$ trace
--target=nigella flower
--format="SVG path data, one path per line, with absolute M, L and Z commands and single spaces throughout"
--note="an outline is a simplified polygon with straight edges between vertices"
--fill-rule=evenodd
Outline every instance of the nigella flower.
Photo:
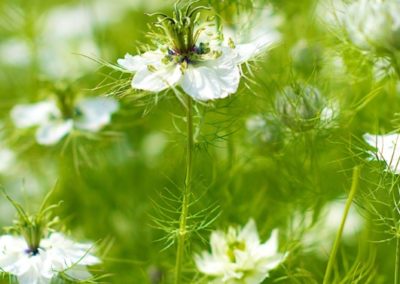
M 100 260 L 96 256 L 92 254 L 93 245 L 88 243 L 77 243 L 71 240 L 62 234 L 51 229 L 50 227 L 59 221 L 57 217 L 53 217 L 52 211 L 57 205 L 46 206 L 46 202 L 52 192 L 51 190 L 44 199 L 39 212 L 32 215 L 27 213 L 22 206 L 4 192 L 5 197 L 10 201 L 17 211 L 18 217 L 10 231 L 15 232 L 15 234 L 7 234 L 0 237 L 0 270 L 16 278 L 19 284 L 49 284 L 57 278 L 67 279 L 75 281 L 84 280 L 89 280 L 93 278 L 86 266 L 90 266 L 100 264 Z
M 215 46 L 207 42 L 200 41 L 200 37 L 206 28 L 206 24 L 200 25 L 198 12 L 202 7 L 192 8 L 190 4 L 186 9 L 179 10 L 176 5 L 173 18 L 159 14 L 155 27 L 163 32 L 152 36 L 163 43 L 154 50 L 135 56 L 126 53 L 125 59 L 119 59 L 118 64 L 130 72 L 135 73 L 131 84 L 132 88 L 154 92 L 158 92 L 179 86 L 190 96 L 196 100 L 203 101 L 224 98 L 237 91 L 240 79 L 240 74 L 238 56 L 233 47 Z
M 12 119 L 17 128 L 27 128 L 37 126 L 36 137 L 37 142 L 42 145 L 52 145 L 57 143 L 65 136 L 75 130 L 79 130 L 94 133 L 98 132 L 105 126 L 110 123 L 112 114 L 118 110 L 118 102 L 110 98 L 85 98 L 76 103 L 63 99 L 59 101 L 50 100 L 32 104 L 24 104 L 15 106 L 11 112 Z
M 344 27 L 346 30 L 351 41 L 358 47 L 365 50 L 391 51 L 400 48 L 400 42 L 399 38 L 400 32 L 400 3 L 396 0 L 389 0 L 385 1 L 379 0 L 357 0 L 347 7 L 344 17 Z
M 245 13 L 241 12 L 238 17 L 233 19 L 233 25 L 225 25 L 223 28 L 223 36 L 225 40 L 225 43 L 233 42 L 235 50 L 238 54 L 238 62 L 243 63 L 272 48 L 278 44 L 281 39 L 281 34 L 276 28 L 281 24 L 283 19 L 275 13 L 271 6 L 267 6 L 262 9 L 255 7 L 253 13 Z
M 211 252 L 204 252 L 200 255 L 195 255 L 195 260 L 199 271 L 213 278 L 212 283 L 243 283 L 252 284 L 261 283 L 265 278 L 269 276 L 269 272 L 278 266 L 285 259 L 286 254 L 278 252 L 278 231 L 274 230 L 271 235 L 270 239 L 266 243 L 261 243 L 258 234 L 255 222 L 251 219 L 242 230 L 232 227 L 229 228 L 227 233 L 220 231 L 214 231 L 211 235 L 210 246 L 211 244 Z
M 319 256 L 324 258 L 328 257 L 335 237 L 339 228 L 345 207 L 345 198 L 334 200 L 328 203 L 320 210 L 317 221 L 313 213 L 308 211 L 304 214 L 297 212 L 293 217 L 293 229 L 297 231 L 300 227 L 305 230 L 301 237 L 301 241 L 306 251 L 315 251 Z M 352 241 L 356 241 L 356 236 L 362 229 L 364 225 L 364 220 L 361 214 L 360 214 L 353 205 L 349 211 L 343 231 L 342 240 L 346 243 L 351 243 Z
M 39 249 L 31 250 L 23 237 L 11 235 L 4 235 L 0 237 L 0 267 L 2 271 L 15 276 L 20 284 L 40 284 L 51 283 L 51 280 L 60 273 L 64 273 L 69 277 L 75 280 L 86 280 L 92 277 L 85 266 L 89 266 L 99 264 L 100 260 L 90 252 L 92 248 L 92 244 L 75 243 L 60 233 L 51 233 L 48 237 L 41 240 Z
M 366 142 L 371 146 L 376 148 L 375 158 L 380 161 L 384 161 L 388 170 L 396 174 L 400 174 L 400 145 L 399 147 L 400 139 L 400 134 L 394 134 L 376 135 L 366 133 L 363 137 Z

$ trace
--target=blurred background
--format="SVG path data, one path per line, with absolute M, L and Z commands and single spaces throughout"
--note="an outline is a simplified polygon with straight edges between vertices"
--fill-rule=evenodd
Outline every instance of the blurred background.
M 31 211 L 37 210 L 44 195 L 55 186 L 52 202 L 64 201 L 55 213 L 62 219 L 60 224 L 77 240 L 91 240 L 99 243 L 99 254 L 104 260 L 100 274 L 111 274 L 103 281 L 107 283 L 169 283 L 175 261 L 175 245 L 170 239 L 172 229 L 168 220 L 178 220 L 179 194 L 184 180 L 185 160 L 184 156 L 185 134 L 184 110 L 172 92 L 160 95 L 138 93 L 133 91 L 115 92 L 115 86 L 131 77 L 104 67 L 104 61 L 113 64 L 127 53 L 135 54 L 150 42 L 145 33 L 153 19 L 145 14 L 159 11 L 171 14 L 173 2 L 165 0 L 87 0 L 83 1 L 33 0 L 1 0 L 0 8 L 0 183 L 10 195 Z M 391 283 L 394 264 L 394 241 L 380 242 L 391 238 L 391 224 L 378 225 L 373 222 L 377 216 L 370 207 L 370 193 L 391 180 L 386 175 L 382 176 L 382 165 L 375 162 L 367 163 L 366 145 L 361 138 L 364 133 L 388 132 L 398 127 L 396 116 L 400 104 L 399 90 L 395 76 L 372 59 L 343 43 L 324 20 L 328 20 L 329 1 L 273 1 L 257 2 L 256 8 L 271 7 L 280 19 L 278 29 L 282 36 L 280 44 L 258 60 L 243 68 L 244 75 L 238 93 L 224 100 L 196 105 L 196 148 L 194 172 L 193 222 L 199 229 L 191 235 L 190 252 L 196 253 L 209 248 L 208 239 L 211 230 L 234 224 L 244 225 L 250 217 L 256 220 L 262 241 L 266 240 L 273 228 L 279 228 L 282 250 L 291 251 L 285 264 L 274 271 L 264 283 L 321 283 L 331 246 L 339 224 L 354 165 L 363 163 L 361 185 L 350 215 L 339 257 L 340 264 L 336 271 L 335 283 Z M 78 136 L 70 137 L 51 147 L 37 145 L 33 130 L 17 130 L 10 118 L 10 111 L 15 105 L 42 101 L 61 89 L 82 96 L 114 95 L 120 102 L 120 108 L 108 126 L 93 139 Z M 213 7 L 224 24 L 230 24 L 243 13 L 254 13 L 254 1 L 210 0 L 201 3 Z M 317 91 L 300 89 L 306 105 L 316 105 L 293 112 L 288 109 L 288 87 L 311 86 Z M 0 225 L 11 225 L 16 212 L 4 198 L 0 198 Z M 187 255 L 185 271 L 186 283 L 207 283 L 196 271 L 192 256 Z M 329 121 L 325 123 L 320 115 L 324 107 L 330 107 Z M 380 216 L 390 216 L 387 207 L 376 205 Z M 381 201 L 389 198 L 383 192 Z

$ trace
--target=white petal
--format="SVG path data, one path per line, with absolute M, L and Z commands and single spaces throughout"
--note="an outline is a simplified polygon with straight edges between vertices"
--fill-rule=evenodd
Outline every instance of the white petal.
M 158 65 L 161 61 L 164 56 L 165 56 L 161 51 L 155 50 L 157 51 L 150 51 L 140 55 L 133 56 L 127 53 L 123 59 L 118 59 L 118 64 L 129 71 L 136 72 L 144 68 L 145 66 L 150 65 Z
M 238 239 L 246 241 L 246 243 L 257 245 L 260 243 L 257 229 L 255 221 L 252 219 L 251 218 L 242 230 L 241 230 L 239 234 Z
M 92 277 L 91 273 L 89 272 L 85 266 L 77 265 L 73 265 L 73 266 L 65 271 L 66 274 L 70 277 L 75 280 L 86 280 Z
M 185 92 L 196 100 L 204 101 L 224 98 L 231 94 L 236 92 L 239 84 L 240 76 L 239 68 L 234 64 L 233 53 L 224 54 L 217 59 L 210 60 L 206 62 L 188 66 L 188 68 L 185 72 L 181 85 Z
M 279 249 L 278 240 L 278 230 L 276 229 L 274 230 L 273 230 L 270 237 L 267 242 L 266 242 L 260 246 L 260 248 L 259 253 L 264 257 L 270 257 L 275 255 L 278 254 L 278 247 Z
M 204 66 L 200 67 L 194 67 L 190 66 L 186 71 L 183 78 L 181 85 L 184 91 L 195 100 L 204 101 L 210 100 L 218 98 L 223 98 L 229 95 L 228 93 L 221 90 L 216 77 L 216 72 L 212 69 Z
M 52 116 L 59 117 L 60 113 L 55 103 L 51 101 L 45 101 L 47 102 L 42 102 L 34 104 L 26 104 L 18 105 L 13 108 L 11 112 L 11 117 L 16 127 L 20 128 L 24 128 L 42 124 L 48 121 L 49 117 Z
M 226 263 L 225 263 L 219 259 L 217 259 L 212 255 L 206 252 L 204 252 L 201 256 L 196 254 L 195 259 L 196 265 L 199 271 L 205 274 L 214 276 L 221 275 L 223 274 L 226 266 Z
M 93 98 L 82 100 L 77 106 L 78 111 L 82 114 L 73 122 L 77 128 L 95 132 L 99 131 L 102 128 L 106 125 L 110 123 L 112 114 L 118 110 L 119 106 L 117 101 L 111 98 L 103 98 L 99 97 L 97 98 Z
M 45 124 L 39 127 L 36 133 L 36 139 L 39 144 L 44 145 L 52 145 L 57 143 L 58 142 L 73 129 L 73 122 L 70 118 L 70 120 L 62 121 L 53 121 Z
M 165 65 L 160 62 L 157 64 L 151 65 L 150 67 L 146 66 L 137 72 L 134 76 L 132 83 L 132 88 L 137 89 L 154 92 L 159 92 L 175 85 L 182 77 L 182 73 L 179 65 L 172 64 L 168 65 Z M 155 68 L 155 70 L 151 69 Z
M 226 252 L 228 248 L 227 238 L 226 237 L 224 233 L 220 231 L 213 231 L 210 237 L 210 244 L 212 253 L 215 257 L 222 258 L 226 258 Z

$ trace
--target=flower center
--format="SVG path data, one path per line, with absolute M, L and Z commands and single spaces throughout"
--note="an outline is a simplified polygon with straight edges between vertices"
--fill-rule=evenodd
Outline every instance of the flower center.
M 210 51 L 210 47 L 209 49 L 208 44 L 202 43 L 198 44 L 200 45 L 194 46 L 188 51 L 184 53 L 181 53 L 173 49 L 168 49 L 168 53 L 164 59 L 165 63 L 173 62 L 179 64 L 190 64 L 195 62 L 201 60 L 202 55 L 208 54 Z
M 161 35 L 157 33 L 153 35 L 158 39 L 164 41 L 167 48 L 166 60 L 178 63 L 191 63 L 196 60 L 200 56 L 208 53 L 210 50 L 207 44 L 201 43 L 197 44 L 200 35 L 205 28 L 206 25 L 208 25 L 207 20 L 202 26 L 199 22 L 200 16 L 200 11 L 208 8 L 201 6 L 193 8 L 194 2 L 180 8 L 178 8 L 179 0 L 175 5 L 173 16 L 171 17 L 161 13 L 157 13 L 158 18 L 156 23 L 154 25 L 157 29 L 161 31 Z
M 231 262 L 235 262 L 236 260 L 235 251 L 237 250 L 244 251 L 246 248 L 246 243 L 242 241 L 241 241 L 236 240 L 228 244 L 228 248 L 226 253 L 231 261 Z
M 40 253 L 39 248 L 29 248 L 25 250 L 25 253 L 29 255 L 30 256 L 35 256 L 39 254 Z

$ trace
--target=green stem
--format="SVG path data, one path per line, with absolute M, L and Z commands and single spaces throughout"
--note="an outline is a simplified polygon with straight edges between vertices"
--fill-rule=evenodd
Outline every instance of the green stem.
M 341 238 L 347 217 L 354 197 L 358 186 L 358 182 L 360 173 L 360 169 L 357 165 L 353 170 L 352 183 L 348 198 L 346 202 L 340 226 L 337 233 L 330 255 L 325 274 L 323 281 L 323 284 L 329 284 L 330 278 L 338 250 L 340 243 Z
M 176 259 L 175 272 L 175 284 L 180 284 L 182 276 L 182 267 L 184 258 L 185 242 L 188 234 L 187 227 L 187 220 L 189 208 L 190 201 L 190 197 L 192 181 L 192 173 L 193 151 L 194 140 L 193 137 L 193 110 L 192 106 L 193 102 L 190 96 L 187 96 L 187 108 L 186 112 L 187 120 L 187 128 L 186 163 L 186 172 L 181 211 L 179 228 L 178 235 L 178 242 Z
M 395 284 L 400 284 L 399 280 L 400 274 L 400 237 L 398 236 L 396 236 L 396 248 L 395 265 L 394 283 Z

